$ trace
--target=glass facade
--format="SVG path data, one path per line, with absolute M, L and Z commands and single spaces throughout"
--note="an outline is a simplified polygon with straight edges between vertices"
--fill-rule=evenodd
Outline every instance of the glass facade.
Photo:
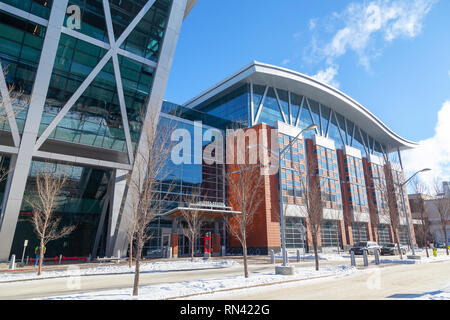
M 352 227 L 352 231 L 353 241 L 355 243 L 362 241 L 369 241 L 369 237 L 367 223 L 356 222 L 352 222 L 351 227 Z
M 304 235 L 302 231 L 302 226 L 305 227 L 305 219 L 297 217 L 286 217 L 286 248 L 307 248 L 306 241 L 306 232 Z
M 226 120 L 235 122 L 240 124 L 243 126 L 248 126 L 249 108 L 249 90 L 248 85 L 243 85 L 236 89 L 230 93 L 226 94 L 225 96 L 205 105 L 199 106 L 194 109 Z
M 9 87 L 14 89 L 16 99 L 12 101 L 19 132 L 22 134 L 28 109 L 29 98 L 32 90 L 41 54 L 46 28 L 40 25 L 7 13 L 0 10 L 0 63 L 5 75 L 6 81 Z M 37 2 L 31 1 L 20 1 L 21 5 L 19 7 L 26 7 L 30 10 L 37 6 Z M 10 131 L 8 120 L 0 122 L 0 130 L 6 131 Z M 11 4 L 19 1 L 9 1 Z
M 131 168 L 124 158 L 134 152 L 140 137 L 142 117 L 150 100 L 156 69 L 160 66 L 167 71 L 166 59 L 160 64 L 160 57 L 172 7 L 172 0 L 109 0 L 112 28 L 115 39 L 110 39 L 103 0 L 69 0 L 67 10 L 53 5 L 55 0 L 1 0 L 0 4 L 6 4 L 0 12 L 0 63 L 5 75 L 7 85 L 14 88 L 21 98 L 11 95 L 19 134 L 23 133 L 28 111 L 28 105 L 37 74 L 44 79 L 47 72 L 50 76 L 49 88 L 42 88 L 45 93 L 42 117 L 37 132 L 29 132 L 43 142 L 39 158 L 31 156 L 31 164 L 17 223 L 4 233 L 5 228 L 1 229 L 0 237 L 6 236 L 10 242 L 7 248 L 0 244 L 1 258 L 14 254 L 21 257 L 24 240 L 29 240 L 26 256 L 33 256 L 36 238 L 29 220 L 34 214 L 28 200 L 36 197 L 36 174 L 48 161 L 57 170 L 64 170 L 69 178 L 60 197 L 55 213 L 61 220 L 62 225 L 76 225 L 75 231 L 65 238 L 50 242 L 47 246 L 46 257 L 53 257 L 60 254 L 66 256 L 86 256 L 92 253 L 95 238 L 99 243 L 97 254 L 104 255 L 107 242 L 111 245 L 111 235 L 107 233 L 113 208 L 108 186 L 118 169 Z M 176 168 L 171 179 L 177 181 L 177 191 L 170 200 L 182 193 L 190 192 L 193 186 L 201 186 L 205 192 L 205 200 L 224 202 L 223 167 L 208 166 L 201 163 Z M 47 20 L 57 18 L 59 14 L 61 18 L 60 33 L 53 35 L 58 38 L 55 61 L 41 60 L 41 53 L 51 47 L 51 41 L 45 41 Z M 7 176 L 0 184 L 0 196 L 4 200 L 0 223 L 13 221 L 14 214 L 5 209 L 8 203 L 4 197 L 7 192 Z M 9 147 L 14 146 L 9 121 L 0 121 L 0 143 Z M 159 218 L 152 225 L 154 233 L 161 235 L 162 228 L 171 226 L 170 222 Z M 177 10 L 171 27 L 178 35 L 182 15 Z M 80 28 L 72 28 L 73 16 L 80 9 Z M 148 244 L 149 250 L 158 245 L 162 240 L 157 237 Z M 2 156 L 1 166 L 9 167 L 10 156 Z M 171 37 L 167 52 L 171 54 L 175 39 Z M 111 50 L 111 40 L 115 40 L 120 50 Z M 159 193 L 165 193 L 165 181 L 161 181 Z M 57 159 L 70 159 L 65 156 L 71 156 L 70 163 L 59 163 Z M 103 225 L 99 225 L 103 213 L 105 218 Z M 15 15 L 17 9 L 22 10 L 20 17 Z M 125 113 L 129 123 L 124 124 Z M 174 204 L 168 201 L 167 208 Z M 0 94 L 0 104 L 4 101 Z
M 353 212 L 364 213 L 368 213 L 369 209 L 368 205 L 366 185 L 363 167 L 362 160 L 356 157 L 345 155 L 344 158 L 344 162 L 345 178 L 348 197 L 348 203 L 349 207 Z
M 63 188 L 59 197 L 54 211 L 55 216 L 61 219 L 61 226 L 70 225 L 76 225 L 74 232 L 63 238 L 48 243 L 47 247 L 46 256 L 52 258 L 61 254 L 65 256 L 87 256 L 92 252 L 95 236 L 103 207 L 108 185 L 112 172 L 111 170 L 103 170 L 79 166 L 33 161 L 31 166 L 24 197 L 15 234 L 11 253 L 21 257 L 24 240 L 29 240 L 26 255 L 34 256 L 34 247 L 38 244 L 30 220 L 33 214 L 33 210 L 29 200 L 36 197 L 36 175 L 45 170 L 50 170 L 54 172 L 63 172 L 67 177 L 67 181 Z
M 391 238 L 390 228 L 389 225 L 383 224 L 379 224 L 378 227 L 378 243 L 379 245 L 383 245 L 388 244 L 393 242 Z
M 321 235 L 322 247 L 341 247 L 342 244 L 341 237 L 338 224 L 340 222 L 333 220 L 325 220 L 322 225 L 321 228 Z
M 305 157 L 305 149 L 303 140 L 298 140 L 292 144 L 292 145 L 281 157 L 281 180 L 283 203 L 288 204 L 292 204 L 303 205 L 304 200 L 303 195 L 303 189 L 306 184 L 305 166 L 306 162 Z M 289 145 L 293 138 L 289 136 L 279 133 L 279 149 L 280 151 Z
M 319 125 L 315 133 L 332 139 L 338 149 L 346 145 L 354 147 L 360 150 L 363 155 L 373 154 L 378 155 L 382 155 L 382 145 L 371 137 L 352 122 L 333 110 L 328 106 L 323 105 L 314 100 L 279 88 L 267 87 L 267 93 L 265 97 L 266 86 L 262 85 L 253 84 L 253 90 L 254 116 L 259 112 L 261 113 L 254 124 L 265 123 L 276 128 L 278 121 L 287 123 L 303 129 L 313 124 Z M 315 132 L 304 132 L 304 136 L 307 138 L 311 137 Z M 258 108 L 262 101 L 262 107 L 261 112 Z M 227 116 L 232 113 L 226 113 Z M 249 105 L 245 107 L 248 109 Z
M 322 200 L 325 208 L 341 210 L 342 208 L 342 201 L 338 168 L 338 164 L 337 160 L 336 151 L 316 144 L 314 147 L 315 163 L 315 174 L 320 184 L 320 190 L 322 194 Z
M 50 15 L 50 11 L 54 0 L 1 0 L 5 3 L 19 9 L 23 10 L 27 12 L 45 19 L 48 19 Z
M 224 169 L 223 164 L 218 163 L 208 164 L 203 161 L 202 154 L 195 153 L 194 139 L 190 139 L 191 153 L 190 163 L 184 163 L 178 164 L 174 163 L 172 157 L 161 174 L 164 178 L 161 182 L 159 191 L 160 195 L 159 200 L 163 201 L 162 212 L 166 212 L 178 205 L 181 196 L 190 194 L 196 190 L 200 190 L 199 201 L 205 201 L 221 203 L 225 203 L 224 174 Z M 195 126 L 193 122 L 180 120 L 180 118 L 170 118 L 162 114 L 160 125 L 168 124 L 176 130 L 183 129 L 189 133 L 190 137 L 194 137 Z M 201 152 L 211 142 L 203 141 Z M 202 135 L 211 128 L 203 126 Z M 165 196 L 170 189 L 170 196 Z M 213 129 L 222 134 L 219 129 Z

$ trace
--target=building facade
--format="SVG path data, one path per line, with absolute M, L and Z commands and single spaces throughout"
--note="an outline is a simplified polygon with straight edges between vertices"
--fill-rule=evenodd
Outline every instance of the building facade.
M 315 132 L 305 131 L 280 158 L 280 175 L 265 183 L 264 204 L 255 218 L 257 230 L 250 238 L 249 251 L 267 254 L 269 250 L 280 246 L 279 208 L 283 208 L 286 218 L 286 242 L 288 248 L 311 248 L 312 244 L 302 190 L 312 183 L 319 184 L 323 207 L 323 223 L 320 229 L 319 246 L 322 251 L 340 251 L 360 241 L 376 241 L 381 244 L 395 242 L 396 233 L 403 244 L 409 244 L 406 215 L 411 216 L 405 187 L 401 187 L 404 180 L 400 151 L 416 147 L 415 143 L 398 136 L 369 111 L 357 102 L 340 91 L 303 74 L 275 66 L 253 62 L 186 103 L 186 107 L 236 122 L 246 128 L 253 128 L 258 131 L 261 125 L 277 130 L 278 150 L 282 150 L 302 130 L 313 124 L 317 125 Z M 230 241 L 229 247 L 238 247 L 236 241 Z M 415 244 L 413 227 L 411 223 L 410 230 Z M 312 174 L 306 174 L 310 166 L 314 169 Z M 397 222 L 392 224 L 392 214 Z M 397 226 L 394 233 L 393 225 Z
M 50 162 L 55 169 L 67 171 L 68 181 L 63 191 L 64 198 L 57 210 L 64 223 L 78 226 L 73 234 L 48 245 L 47 255 L 63 254 L 67 256 L 108 255 L 125 246 L 120 236 L 123 228 L 120 224 L 121 206 L 126 200 L 124 177 L 134 166 L 134 155 L 140 147 L 141 115 L 159 114 L 182 21 L 197 1 L 187 0 L 96 0 L 89 1 L 69 0 L 29 1 L 1 0 L 0 5 L 0 79 L 2 111 L 12 115 L 3 118 L 0 133 L 0 149 L 3 167 L 9 172 L 2 182 L 2 209 L 0 217 L 0 260 L 7 260 L 11 254 L 21 255 L 25 239 L 30 241 L 26 255 L 33 255 L 36 240 L 28 219 L 33 214 L 27 200 L 33 194 L 36 172 Z
M 196 254 L 203 254 L 204 235 L 211 234 L 214 254 L 240 253 L 240 244 L 226 230 L 226 219 L 241 209 L 230 204 L 225 176 L 231 167 L 227 162 L 207 162 L 201 155 L 213 143 L 215 134 L 227 137 L 227 129 L 236 127 L 255 130 L 260 138 L 258 145 L 278 151 L 289 145 L 301 130 L 313 124 L 317 125 L 314 132 L 304 132 L 281 157 L 279 174 L 267 176 L 260 195 L 264 200 L 256 215 L 248 242 L 249 254 L 264 254 L 280 248 L 280 207 L 286 215 L 286 242 L 288 248 L 309 250 L 312 244 L 304 201 L 305 189 L 312 183 L 319 185 L 324 221 L 320 229 L 319 245 L 321 250 L 343 250 L 359 241 L 393 242 L 398 230 L 401 243 L 407 243 L 406 215 L 410 215 L 407 197 L 400 186 L 404 180 L 400 152 L 417 145 L 396 134 L 359 103 L 338 90 L 302 74 L 255 61 L 181 106 L 162 100 L 182 22 L 195 4 L 196 0 L 92 0 L 24 1 L 0 0 L 0 88 L 2 108 L 9 114 L 0 124 L 0 140 L 1 166 L 7 174 L 0 183 L 2 202 L 0 221 L 0 260 L 7 260 L 13 254 L 20 257 L 27 239 L 30 243 L 24 254 L 33 256 L 36 239 L 29 219 L 34 214 L 29 202 L 36 188 L 36 175 L 43 167 L 50 166 L 56 171 L 64 171 L 69 176 L 56 211 L 63 224 L 76 224 L 76 230 L 67 237 L 48 243 L 47 256 L 96 256 L 127 255 L 130 199 L 126 177 L 136 173 L 135 154 L 145 146 L 141 140 L 142 123 L 172 122 L 174 129 L 183 129 L 192 137 L 189 157 L 192 161 L 176 164 L 171 160 L 167 166 L 170 175 L 160 182 L 158 191 L 163 210 L 150 226 L 154 237 L 144 246 L 144 257 L 159 257 L 167 254 L 169 247 L 174 256 L 189 255 L 189 243 L 183 235 L 184 222 L 177 218 L 185 205 L 179 198 L 201 188 L 201 199 L 195 205 L 206 217 L 201 236 L 195 246 Z M 389 200 L 400 221 L 397 230 L 393 230 L 389 215 Z M 219 152 L 224 160 L 227 156 L 225 139 Z M 387 160 L 397 154 L 397 161 Z M 386 197 L 387 192 L 395 196 L 391 199 Z

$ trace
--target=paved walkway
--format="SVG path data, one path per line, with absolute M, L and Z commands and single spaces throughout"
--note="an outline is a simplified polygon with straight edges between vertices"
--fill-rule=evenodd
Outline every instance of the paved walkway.
M 419 298 L 426 294 L 439 294 L 439 290 L 450 287 L 450 261 L 411 265 L 396 265 L 378 269 L 370 268 L 371 272 L 358 273 L 342 278 L 332 278 L 317 280 L 301 281 L 284 285 L 269 286 L 243 291 L 236 290 L 231 294 L 217 294 L 213 296 L 204 295 L 191 297 L 193 299 L 216 299 L 249 300 L 255 299 L 268 300 L 353 300 L 402 299 Z

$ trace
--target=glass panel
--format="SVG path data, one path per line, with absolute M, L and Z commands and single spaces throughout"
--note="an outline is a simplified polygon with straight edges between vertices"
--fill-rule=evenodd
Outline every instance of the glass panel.
M 284 90 L 278 89 L 276 89 L 278 94 L 279 100 L 280 98 L 281 107 L 284 113 L 286 120 L 287 123 L 290 123 L 290 119 L 289 104 L 288 92 Z
M 296 125 L 297 117 L 299 117 L 299 115 L 302 99 L 304 97 L 291 93 L 290 92 L 291 98 L 291 107 L 292 121 L 292 125 Z M 300 119 L 299 122 L 300 124 Z
M 158 60 L 159 54 L 167 25 L 171 2 L 168 0 L 157 0 L 141 20 L 136 27 L 130 34 L 121 46 L 121 48 L 156 62 Z M 137 0 L 138 4 L 132 5 L 132 10 L 127 12 L 128 14 L 120 16 L 129 22 L 136 16 L 137 11 L 140 6 Z M 117 1 L 111 1 L 115 4 L 111 6 L 112 12 L 119 12 L 123 13 L 124 5 L 130 1 L 122 1 L 116 4 Z M 120 24 L 113 14 L 113 23 L 115 28 L 120 30 L 119 34 L 115 34 L 117 38 L 129 24 Z M 136 11 L 134 15 L 128 15 L 132 12 Z
M 132 143 L 134 148 L 139 139 L 141 131 L 141 115 L 146 113 L 146 104 L 151 88 L 153 81 L 154 69 L 145 65 L 121 56 L 119 56 L 120 69 L 122 80 L 122 84 L 124 91 L 127 114 L 129 124 Z
M 1 0 L 5 3 L 17 8 L 33 14 L 45 19 L 48 19 L 50 15 L 50 10 L 52 6 L 53 0 Z
M 104 15 L 104 11 L 103 7 L 102 0 L 69 0 L 68 6 L 74 5 L 78 6 L 81 10 L 81 30 L 75 30 L 84 34 L 97 39 L 101 41 L 108 42 L 106 23 Z M 67 26 L 67 19 L 73 14 L 69 11 L 67 14 L 63 25 Z
M 308 98 L 309 105 L 311 109 L 313 119 L 315 124 L 317 124 L 319 127 L 317 129 L 320 135 L 321 133 L 321 126 L 319 116 L 319 105 L 316 101 L 309 99 Z
M 321 105 L 321 114 L 323 135 L 327 135 L 326 134 L 328 127 L 328 120 L 330 116 L 331 110 L 327 107 L 323 105 Z
M 88 256 L 91 252 L 102 210 L 109 180 L 111 176 L 111 171 L 59 164 L 54 164 L 50 165 L 44 162 L 33 161 L 31 165 L 30 171 L 25 191 L 24 198 L 29 199 L 35 197 L 36 189 L 36 176 L 38 172 L 49 167 L 56 172 L 64 172 L 67 176 L 67 181 L 58 199 L 58 204 L 55 210 L 55 215 L 61 218 L 61 226 L 76 225 L 76 229 L 69 236 L 56 240 L 52 241 L 47 244 L 46 256 L 52 258 L 61 254 L 65 256 Z M 25 254 L 34 258 L 34 249 L 37 244 L 37 240 L 30 222 L 29 221 L 32 211 L 28 201 L 22 201 L 21 211 L 17 225 L 11 252 L 15 254 L 22 254 L 24 239 L 30 240 Z
M 275 94 L 274 90 L 273 88 L 269 88 L 266 98 L 265 97 L 263 108 L 258 123 L 265 123 L 271 126 L 277 127 L 276 126 L 277 121 L 283 121 Z
M 17 125 L 20 133 L 23 133 L 23 129 L 28 109 L 28 105 L 35 78 L 46 29 L 46 28 L 0 11 L 0 56 L 1 66 L 6 73 L 5 78 L 8 86 L 15 88 L 13 95 L 17 99 L 13 99 L 13 108 L 15 109 Z M 10 131 L 9 125 L 8 121 L 1 121 L 0 126 L 0 130 Z M 16 7 L 19 7 L 19 1 Z
M 333 113 L 329 129 L 329 138 L 334 140 L 337 149 L 338 149 L 342 148 L 344 144 L 343 144 L 339 131 L 336 121 L 336 118 Z
M 360 133 L 360 131 L 358 127 L 355 127 L 355 131 L 356 130 L 354 135 L 353 146 L 361 151 L 362 155 L 364 155 L 366 154 L 362 139 Z
M 54 66 L 40 127 L 39 134 L 43 132 L 66 103 L 98 63 L 105 54 L 105 50 L 93 45 L 66 35 L 62 34 L 58 48 Z
M 249 111 L 248 87 L 247 85 L 243 85 L 232 92 L 205 106 L 200 106 L 196 108 L 200 111 L 216 117 L 232 121 L 247 126 L 248 124 L 248 109 Z
M 113 70 L 112 60 L 110 60 L 57 126 L 50 136 L 50 138 L 89 145 L 109 149 L 113 149 L 119 151 L 127 152 L 125 137 L 122 120 Z
M 265 86 L 253 84 L 253 99 L 255 111 L 255 115 L 262 100 L 263 94 L 264 96 Z

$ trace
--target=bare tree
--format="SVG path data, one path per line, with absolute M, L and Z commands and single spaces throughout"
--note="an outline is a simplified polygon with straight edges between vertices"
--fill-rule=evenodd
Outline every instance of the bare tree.
M 48 242 L 61 238 L 72 233 L 75 228 L 75 225 L 60 227 L 61 218 L 56 217 L 54 213 L 55 208 L 60 204 L 60 194 L 67 180 L 67 176 L 60 168 L 60 166 L 53 164 L 48 164 L 36 174 L 36 195 L 25 199 L 33 209 L 33 215 L 31 219 L 34 231 L 38 238 L 40 243 L 39 248 L 40 258 L 39 260 L 38 275 L 41 275 L 44 249 Z
M 433 202 L 435 207 L 437 211 L 440 222 L 441 227 L 441 231 L 443 238 L 443 242 L 445 245 L 446 250 L 446 254 L 449 255 L 447 227 L 450 221 L 450 194 L 446 193 L 444 189 L 440 180 L 436 179 L 434 181 L 434 190 L 436 194 L 436 198 Z
M 319 269 L 318 242 L 319 233 L 324 221 L 323 214 L 323 203 L 322 194 L 320 188 L 320 182 L 315 174 L 315 169 L 317 165 L 313 159 L 314 162 L 308 165 L 305 177 L 301 177 L 302 185 L 302 191 L 304 202 L 303 210 L 305 211 L 308 222 L 308 230 L 311 235 L 315 259 L 315 268 L 317 272 Z
M 402 251 L 400 246 L 399 229 L 400 223 L 398 205 L 396 196 L 397 192 L 392 171 L 393 171 L 393 165 L 391 161 L 385 159 L 385 164 L 384 169 L 385 179 L 378 179 L 378 181 L 375 181 L 375 189 L 378 190 L 381 198 L 381 202 L 386 204 L 388 213 L 387 217 L 390 225 L 392 229 L 394 237 L 393 242 L 397 243 L 398 252 L 400 259 L 403 259 Z
M 29 96 L 25 94 L 23 89 L 18 87 L 14 84 L 8 84 L 6 81 L 7 70 L 1 69 L 1 59 L 0 62 L 0 127 L 11 118 L 15 117 L 18 114 L 28 106 Z
M 416 235 L 421 239 L 422 244 L 425 248 L 427 257 L 429 257 L 428 246 L 427 244 L 429 239 L 430 231 L 430 225 L 426 210 L 425 201 L 423 196 L 427 191 L 425 185 L 419 181 L 419 180 L 416 176 L 413 180 L 413 189 L 418 198 L 412 200 L 413 205 L 411 211 L 417 213 L 420 223 L 418 226 Z
M 261 188 L 263 187 L 266 176 L 264 174 L 261 165 L 250 164 L 250 147 L 248 146 L 243 150 L 236 150 L 242 153 L 244 161 L 237 161 L 238 163 L 229 166 L 228 171 L 225 177 L 228 185 L 229 195 L 229 200 L 235 210 L 240 210 L 241 214 L 233 214 L 227 221 L 227 227 L 233 237 L 239 241 L 242 247 L 244 263 L 244 274 L 247 279 L 248 277 L 247 244 L 247 238 L 248 234 L 251 229 L 254 217 L 263 201 L 263 197 L 261 197 Z
M 199 202 L 201 196 L 201 192 L 199 188 L 195 189 L 192 194 L 183 196 L 182 201 L 185 205 L 181 211 L 181 217 L 187 226 L 182 228 L 182 234 L 189 239 L 190 245 L 191 261 L 194 261 L 195 243 L 198 238 L 201 234 L 201 228 L 204 222 L 203 216 L 199 210 L 191 205 Z
M 152 117 L 151 120 L 142 124 L 141 146 L 136 153 L 135 168 L 128 180 L 128 186 L 130 197 L 131 223 L 129 235 L 130 235 L 130 258 L 132 254 L 133 241 L 136 248 L 135 259 L 135 273 L 133 291 L 133 295 L 137 296 L 138 292 L 140 269 L 140 264 L 144 244 L 152 238 L 150 227 L 151 223 L 161 212 L 163 208 L 163 202 L 168 199 L 172 187 L 166 188 L 159 192 L 160 186 L 170 174 L 167 170 L 167 165 L 171 151 L 170 144 L 170 139 L 174 124 L 173 121 L 159 121 L 159 125 Z

